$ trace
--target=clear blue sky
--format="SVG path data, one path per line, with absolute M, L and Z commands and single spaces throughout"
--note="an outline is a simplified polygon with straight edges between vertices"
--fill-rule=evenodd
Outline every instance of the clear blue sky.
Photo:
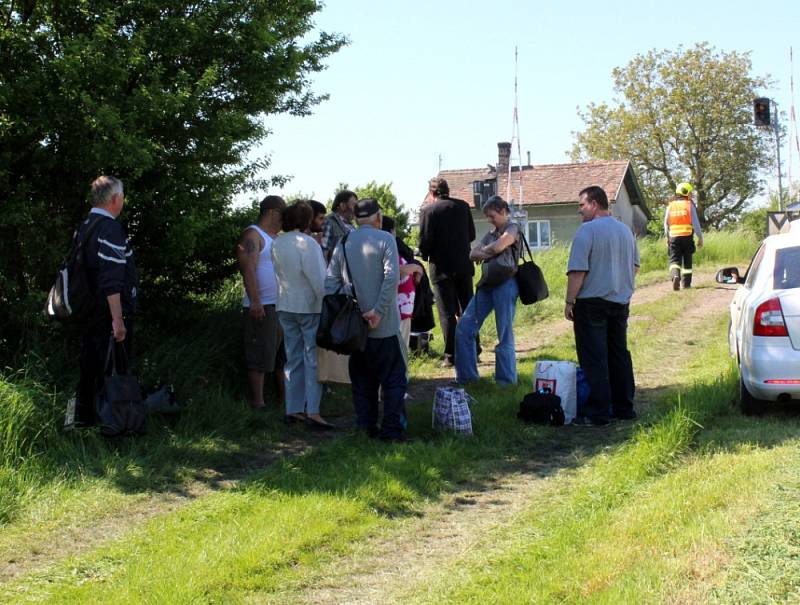
M 797 0 L 712 2 L 675 0 L 668 2 L 574 1 L 541 3 L 517 1 L 473 2 L 464 0 L 385 2 L 361 0 L 330 0 L 315 20 L 319 29 L 347 34 L 350 44 L 328 60 L 328 69 L 313 78 L 313 91 L 331 96 L 308 117 L 277 116 L 267 119 L 273 133 L 257 151 L 271 154 L 270 174 L 293 175 L 283 194 L 303 193 L 325 202 L 340 181 L 359 186 L 371 180 L 390 182 L 401 203 L 416 208 L 426 192 L 426 180 L 438 171 L 438 154 L 443 154 L 443 169 L 479 167 L 496 162 L 496 142 L 511 139 L 515 45 L 519 50 L 519 117 L 523 158 L 529 149 L 533 163 L 565 163 L 575 132 L 583 127 L 576 111 L 591 102 L 613 101 L 611 70 L 652 48 L 664 49 L 706 41 L 720 50 L 751 52 L 754 75 L 772 75 L 776 87 L 760 92 L 777 100 L 789 116 L 789 46 L 795 47 L 795 81 L 800 77 L 800 4 Z M 793 167 L 795 180 L 800 180 L 800 161 L 795 152 Z M 782 154 L 787 169 L 788 149 L 785 139 Z

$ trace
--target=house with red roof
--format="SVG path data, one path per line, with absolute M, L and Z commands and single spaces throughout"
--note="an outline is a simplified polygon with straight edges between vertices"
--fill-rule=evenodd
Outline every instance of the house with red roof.
M 581 222 L 577 213 L 578 193 L 587 186 L 600 185 L 608 195 L 612 214 L 629 226 L 637 236 L 644 235 L 651 214 L 646 204 L 632 166 L 628 160 L 594 161 L 581 163 L 513 166 L 510 172 L 510 197 L 514 204 L 514 217 L 523 226 L 531 248 L 546 249 L 557 243 L 570 243 Z M 508 199 L 511 143 L 501 142 L 498 146 L 497 165 L 474 169 L 441 170 L 437 176 L 447 180 L 450 190 L 450 197 L 464 200 L 471 206 L 479 239 L 491 228 L 481 210 L 482 204 L 491 196 L 496 194 Z M 427 195 L 421 206 L 431 202 Z

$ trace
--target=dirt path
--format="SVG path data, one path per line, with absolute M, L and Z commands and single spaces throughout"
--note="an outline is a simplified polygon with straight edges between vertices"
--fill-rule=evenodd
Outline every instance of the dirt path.
M 349 583 L 355 584 L 353 590 L 343 593 L 334 570 L 329 588 L 308 596 L 308 603 L 378 603 L 386 600 L 371 597 L 379 594 L 392 594 L 410 578 L 422 574 L 425 566 L 441 564 L 447 557 L 468 548 L 485 528 L 501 524 L 515 514 L 526 501 L 531 489 L 548 474 L 552 464 L 547 467 L 533 465 L 514 474 L 508 474 L 477 490 L 466 488 L 451 496 L 443 503 L 432 505 L 419 520 L 412 521 L 410 529 L 392 533 L 385 544 L 375 543 L 376 553 L 384 549 L 403 554 L 403 567 L 411 562 L 416 571 L 392 575 L 391 567 L 386 577 L 372 573 L 373 569 L 383 569 L 382 564 L 368 557 L 362 561 L 363 566 L 348 571 Z M 0 582 L 5 582 L 27 573 L 43 571 L 66 558 L 83 554 L 110 542 L 157 516 L 171 513 L 212 492 L 236 487 L 245 478 L 265 468 L 280 457 L 297 455 L 326 437 L 313 436 L 287 440 L 277 443 L 237 465 L 203 470 L 204 476 L 170 491 L 148 494 L 136 498 L 120 509 L 92 515 L 83 515 L 62 526 L 48 526 L 10 534 L 0 539 Z M 558 318 L 541 323 L 542 329 L 519 335 L 517 339 L 517 354 L 526 355 L 553 342 L 571 330 L 571 324 Z M 442 370 L 424 381 L 411 384 L 412 404 L 428 404 L 436 387 L 452 379 L 452 371 Z M 703 298 L 705 304 L 690 309 L 691 322 L 699 322 L 701 317 L 723 311 L 733 291 L 708 289 L 710 295 Z M 643 287 L 636 292 L 633 304 L 651 302 L 671 293 L 670 284 L 665 282 Z M 658 379 L 665 379 L 664 373 L 657 369 L 649 374 L 646 369 L 637 369 L 637 380 L 640 385 L 658 387 Z M 487 350 L 480 368 L 482 375 L 492 374 L 495 356 Z M 697 275 L 699 287 L 710 283 L 710 276 Z M 404 542 L 402 535 L 414 536 Z
M 529 330 L 515 333 L 515 350 L 518 356 L 531 354 L 538 350 L 551 345 L 564 335 L 572 332 L 572 324 L 561 317 L 542 321 L 536 324 L 536 330 Z M 409 387 L 410 393 L 418 400 L 431 400 L 435 391 L 436 386 L 441 386 L 454 378 L 454 371 L 450 369 L 442 369 L 437 367 L 428 372 L 429 377 L 440 382 L 440 384 L 432 384 L 428 381 L 424 384 L 416 384 L 412 381 Z M 671 282 L 668 279 L 641 287 L 636 290 L 631 302 L 633 306 L 653 302 L 673 293 Z M 479 371 L 481 375 L 491 375 L 494 369 L 495 357 L 491 347 L 487 347 L 482 353 L 479 365 Z M 714 272 L 703 272 L 699 271 L 694 276 L 695 286 L 706 288 L 715 285 L 713 281 Z
M 478 545 L 489 530 L 507 523 L 530 503 L 531 495 L 553 478 L 545 465 L 532 465 L 482 484 L 480 489 L 465 488 L 449 495 L 445 501 L 431 504 L 420 517 L 405 521 L 402 527 L 396 527 L 376 539 L 357 556 L 346 562 L 338 560 L 322 574 L 325 580 L 298 598 L 294 596 L 276 602 L 326 604 L 377 604 L 402 603 L 410 585 L 423 585 L 450 562 Z M 711 324 L 709 318 L 724 314 L 733 294 L 733 288 L 716 288 L 707 275 L 696 280 L 702 291 L 701 304 L 692 305 L 671 324 L 676 329 L 665 329 L 648 345 L 656 362 L 659 352 L 668 347 L 673 349 L 688 348 L 701 343 Z M 646 367 L 637 366 L 637 387 L 649 395 L 637 398 L 637 407 L 648 406 L 646 399 L 680 380 L 681 366 L 651 363 Z M 555 455 L 553 462 L 561 464 L 556 458 L 574 458 L 576 450 L 589 439 L 596 443 L 599 435 L 610 440 L 621 431 L 629 430 L 629 426 L 617 424 L 611 427 L 604 433 L 565 428 L 565 451 Z M 658 284 L 641 290 L 634 303 L 651 302 L 672 293 L 670 284 Z M 529 351 L 541 347 L 542 343 L 529 342 Z M 557 338 L 548 329 L 548 339 Z

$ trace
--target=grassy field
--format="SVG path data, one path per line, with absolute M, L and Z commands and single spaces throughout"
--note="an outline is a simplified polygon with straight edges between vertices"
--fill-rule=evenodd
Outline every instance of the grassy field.
M 520 386 L 501 389 L 484 379 L 473 389 L 476 435 L 468 439 L 432 434 L 429 402 L 408 406 L 415 444 L 389 447 L 346 432 L 337 439 L 315 437 L 279 423 L 280 411 L 255 414 L 243 406 L 230 324 L 236 320 L 233 307 L 145 357 L 145 376 L 169 375 L 193 410 L 178 421 L 158 421 L 145 439 L 109 445 L 92 433 L 64 434 L 57 429 L 64 397 L 33 363 L 26 371 L 6 371 L 0 380 L 0 516 L 0 560 L 8 562 L 0 599 L 11 602 L 98 603 L 176 603 L 321 602 L 308 591 L 337 577 L 349 584 L 357 562 L 369 556 L 412 571 L 414 563 L 391 550 L 406 532 L 415 532 L 466 487 L 487 486 L 496 478 L 514 476 L 535 463 L 540 477 L 518 487 L 521 508 L 506 521 L 476 535 L 472 548 L 450 552 L 443 563 L 404 578 L 397 592 L 355 602 L 590 602 L 594 603 L 649 602 L 795 602 L 798 594 L 797 498 L 800 489 L 798 419 L 790 408 L 758 420 L 740 416 L 730 408 L 737 382 L 725 349 L 724 301 L 712 289 L 698 288 L 678 296 L 661 296 L 634 306 L 629 336 L 638 376 L 641 372 L 640 423 L 621 423 L 606 431 L 524 426 L 513 417 L 537 358 L 575 359 L 571 334 L 564 333 L 519 358 Z M 553 294 L 544 305 L 519 308 L 517 327 L 520 333 L 556 322 L 562 310 L 566 251 L 558 249 L 539 256 Z M 748 258 L 756 243 L 722 234 L 709 236 L 697 264 L 706 269 Z M 641 284 L 665 281 L 664 242 L 643 243 Z M 333 415 L 349 410 L 346 392 L 337 392 L 325 402 Z M 414 381 L 429 380 L 430 362 L 420 358 L 411 366 Z M 706 318 L 702 306 L 714 296 L 716 313 Z M 681 355 L 668 355 L 681 342 Z

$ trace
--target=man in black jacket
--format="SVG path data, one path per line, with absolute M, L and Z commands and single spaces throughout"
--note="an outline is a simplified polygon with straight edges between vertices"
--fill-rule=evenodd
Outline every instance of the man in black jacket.
M 125 205 L 122 182 L 113 176 L 101 176 L 91 184 L 92 208 L 84 221 L 79 227 L 78 237 L 85 240 L 83 251 L 89 284 L 95 296 L 95 306 L 85 327 L 80 356 L 80 378 L 76 394 L 75 425 L 91 425 L 95 423 L 94 406 L 95 396 L 103 384 L 106 359 L 111 335 L 123 349 L 129 360 L 131 355 L 132 331 L 131 319 L 136 307 L 138 277 L 134 257 L 122 225 L 116 220 Z
M 429 183 L 429 192 L 434 201 L 423 208 L 420 214 L 420 230 L 419 249 L 423 259 L 429 261 L 429 274 L 435 290 L 438 314 L 445 344 L 445 355 L 444 366 L 453 367 L 456 323 L 473 296 L 473 283 L 474 267 L 469 258 L 470 244 L 476 237 L 475 227 L 469 206 L 465 201 L 449 197 L 449 185 L 443 178 L 432 178 Z

